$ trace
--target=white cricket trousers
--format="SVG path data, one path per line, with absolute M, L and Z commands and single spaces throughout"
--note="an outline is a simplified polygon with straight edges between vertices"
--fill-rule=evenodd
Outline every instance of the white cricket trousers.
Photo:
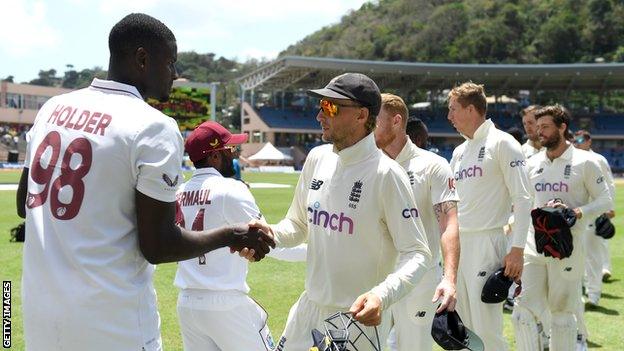
M 591 294 L 600 297 L 602 286 L 602 272 L 606 261 L 607 265 L 609 260 L 608 249 L 605 239 L 595 234 L 595 227 L 593 223 L 588 226 L 586 233 L 583 236 L 584 241 L 586 260 L 585 258 L 586 292 L 588 296 Z
M 343 307 L 333 306 L 322 306 L 317 304 L 309 299 L 306 291 L 304 291 L 298 300 L 292 307 L 289 313 L 284 332 L 277 345 L 277 351 L 308 351 L 313 344 L 311 333 L 312 329 L 317 329 L 325 334 L 325 319 L 338 312 L 348 312 L 350 306 Z M 381 325 L 377 327 L 379 342 L 383 350 L 389 331 L 391 323 L 391 316 L 389 310 L 382 311 L 382 320 Z M 374 350 L 364 336 L 360 336 L 357 341 L 356 346 L 359 351 L 372 351 Z M 377 337 L 373 327 L 367 327 L 358 323 L 366 334 L 376 345 Z M 350 335 L 350 339 L 353 340 L 359 335 L 359 331 L 354 325 L 349 329 Z M 338 319 L 333 322 L 342 328 Z M 329 325 L 329 329 L 334 328 Z
M 541 255 L 537 256 L 525 253 L 525 261 L 522 279 L 522 291 L 516 302 L 520 308 L 518 312 L 528 309 L 531 315 L 539 316 L 547 308 L 550 312 L 552 317 L 550 335 L 550 351 L 566 351 L 574 349 L 578 330 L 577 319 L 574 315 L 578 313 L 579 302 L 581 298 L 581 286 L 584 269 L 584 252 L 580 238 L 575 237 L 573 254 L 569 257 L 561 260 Z
M 502 267 L 504 258 L 507 253 L 507 239 L 502 228 L 498 229 L 480 232 L 460 232 L 460 242 L 461 252 L 459 261 L 457 281 L 457 311 L 465 325 L 482 339 L 486 351 L 506 351 L 508 347 L 503 335 L 503 314 L 502 303 L 489 304 L 481 302 L 481 293 L 484 285 L 490 275 L 497 270 Z
M 408 295 L 391 306 L 390 309 L 392 314 L 393 326 L 391 333 L 391 337 L 388 338 L 388 347 L 393 351 L 432 350 L 434 341 L 431 335 L 432 322 L 439 302 L 435 303 L 431 301 L 437 287 L 442 277 L 442 269 L 438 264 L 426 273 L 422 279 Z
M 179 292 L 177 308 L 184 347 L 184 351 L 264 351 L 273 350 L 275 346 L 267 324 L 267 314 L 263 308 L 247 295 L 239 291 L 214 291 L 198 289 L 184 289 Z

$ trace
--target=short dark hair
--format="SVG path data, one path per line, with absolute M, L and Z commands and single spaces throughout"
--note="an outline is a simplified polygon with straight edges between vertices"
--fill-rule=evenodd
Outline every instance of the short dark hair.
M 530 113 L 533 113 L 538 110 L 542 108 L 542 106 L 538 105 L 531 105 L 521 110 L 520 114 L 523 118 L 526 114 Z
M 176 40 L 172 31 L 163 23 L 157 19 L 148 15 L 141 13 L 133 13 L 126 16 L 113 27 L 109 35 L 109 49 L 112 58 L 122 58 L 135 52 L 136 48 L 143 47 L 149 51 L 155 51 L 161 48 L 169 42 Z
M 566 125 L 566 129 L 563 136 L 567 139 L 570 139 L 572 135 L 570 131 L 570 124 L 571 116 L 566 108 L 558 104 L 552 105 L 543 107 L 537 110 L 534 114 L 537 120 L 545 116 L 552 116 L 554 122 L 557 127 L 560 127 L 564 122 Z
M 420 119 L 416 117 L 409 117 L 406 128 L 406 133 L 412 142 L 421 148 L 425 146 L 428 138 L 428 130 L 424 122 Z M 420 140 L 421 145 L 417 145 Z

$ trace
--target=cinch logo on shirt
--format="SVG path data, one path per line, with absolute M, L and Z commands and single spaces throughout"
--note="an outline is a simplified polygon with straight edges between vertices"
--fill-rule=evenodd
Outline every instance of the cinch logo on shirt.
M 568 192 L 569 190 L 568 184 L 565 183 L 561 181 L 557 183 L 542 182 L 535 184 L 535 190 L 538 192 Z
M 411 217 L 416 218 L 419 216 L 418 211 L 416 208 L 407 208 L 402 210 L 402 216 L 407 219 Z
M 320 203 L 316 201 L 313 205 L 314 208 L 310 207 L 307 208 L 308 213 L 310 213 L 309 223 L 322 227 L 326 229 L 329 227 L 332 230 L 342 233 L 344 229 L 348 229 L 348 234 L 353 234 L 353 230 L 354 224 L 353 220 L 342 212 L 340 214 L 330 213 L 324 210 L 320 209 Z
M 510 167 L 517 167 L 524 166 L 526 165 L 526 161 L 522 160 L 514 160 L 516 161 L 512 161 L 509 163 Z
M 461 180 L 467 178 L 478 177 L 482 177 L 483 175 L 483 171 L 481 167 L 474 165 L 471 167 L 469 167 L 465 169 L 461 169 L 457 172 L 455 172 L 455 180 Z

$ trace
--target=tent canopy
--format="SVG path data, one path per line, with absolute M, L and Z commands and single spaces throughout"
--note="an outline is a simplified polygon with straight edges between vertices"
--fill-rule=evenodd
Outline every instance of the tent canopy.
M 290 161 L 294 159 L 290 156 L 285 154 L 280 151 L 273 145 L 268 141 L 257 153 L 249 157 L 248 156 L 248 160 L 265 160 L 286 161 Z

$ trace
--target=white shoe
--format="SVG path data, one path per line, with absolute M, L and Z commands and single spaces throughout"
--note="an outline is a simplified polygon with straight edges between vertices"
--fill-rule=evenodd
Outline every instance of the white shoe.
M 603 269 L 602 272 L 602 282 L 608 282 L 611 277 L 611 272 L 609 270 L 605 269 Z
M 576 351 L 588 351 L 588 347 L 586 338 L 582 335 L 580 333 L 577 337 L 576 347 Z

